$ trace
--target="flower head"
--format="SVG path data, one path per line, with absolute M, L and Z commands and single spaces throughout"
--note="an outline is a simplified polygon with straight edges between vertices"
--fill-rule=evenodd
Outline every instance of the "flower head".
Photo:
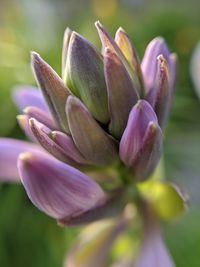
M 67 28 L 64 35 L 62 58 L 62 78 L 35 52 L 31 52 L 32 67 L 37 83 L 42 93 L 32 87 L 16 89 L 14 93 L 14 100 L 24 114 L 18 117 L 19 124 L 31 140 L 40 144 L 45 157 L 41 156 L 37 157 L 35 153 L 22 155 L 19 159 L 18 168 L 22 182 L 30 198 L 35 205 L 51 216 L 55 217 L 48 209 L 46 203 L 53 207 L 57 200 L 69 205 L 71 212 L 64 210 L 61 219 L 71 214 L 77 213 L 75 195 L 81 193 L 81 189 L 76 192 L 73 199 L 74 205 L 70 203 L 68 196 L 73 188 L 73 182 L 78 185 L 81 180 L 80 175 L 84 176 L 88 184 L 84 190 L 94 190 L 94 194 L 99 185 L 90 177 L 90 169 L 96 172 L 100 171 L 105 175 L 110 166 L 115 166 L 119 171 L 115 180 L 123 180 L 124 173 L 129 177 L 125 180 L 131 183 L 146 179 L 152 174 L 159 161 L 162 150 L 162 132 L 168 115 L 174 89 L 175 79 L 175 57 L 169 51 L 165 42 L 162 38 L 155 38 L 148 46 L 141 64 L 134 46 L 126 32 L 122 28 L 118 29 L 114 40 L 100 23 L 95 23 L 102 45 L 102 54 L 92 44 L 79 34 Z M 70 190 L 65 192 L 66 196 L 66 202 L 58 193 L 52 186 L 47 186 L 44 192 L 42 184 L 60 183 L 59 189 L 65 184 Z M 107 191 L 105 182 L 98 181 L 107 192 L 102 191 L 100 199 L 104 196 L 113 195 L 117 187 L 122 186 L 124 182 L 118 182 Z M 85 208 L 81 207 L 83 212 L 100 205 L 99 196 L 91 206 L 82 198 Z M 87 174 L 79 174 L 68 165 Z M 49 204 L 54 196 L 56 200 Z M 67 182 L 63 177 L 66 172 Z M 53 157 L 49 157 L 49 152 Z M 59 159 L 62 163 L 58 164 Z
M 0 158 L 0 176 L 8 180 L 17 180 L 18 173 L 28 196 L 34 205 L 42 211 L 64 225 L 74 225 L 86 223 L 121 214 L 127 204 L 135 202 L 140 214 L 140 205 L 144 198 L 154 210 L 156 217 L 173 217 L 183 209 L 183 200 L 176 190 L 169 185 L 161 185 L 165 193 L 163 199 L 160 193 L 155 196 L 162 200 L 160 207 L 156 205 L 156 198 L 152 196 L 155 188 L 159 188 L 154 183 L 147 187 L 137 183 L 147 179 L 152 175 L 160 159 L 162 151 L 163 133 L 170 109 L 174 91 L 176 68 L 176 55 L 171 54 L 163 38 L 157 37 L 148 44 L 141 64 L 135 48 L 126 32 L 121 27 L 117 30 L 114 40 L 100 23 L 95 23 L 102 45 L 102 52 L 98 51 L 92 44 L 79 34 L 67 28 L 64 35 L 62 58 L 62 78 L 44 61 L 38 53 L 32 52 L 31 59 L 33 72 L 40 90 L 33 87 L 16 88 L 13 95 L 14 100 L 22 113 L 18 118 L 19 124 L 33 144 L 21 141 L 6 139 L 0 139 Z M 146 266 L 146 261 L 155 267 L 155 250 L 157 245 L 160 250 L 159 267 L 165 260 L 165 267 L 173 266 L 164 246 L 157 224 L 151 223 L 154 219 L 147 217 L 151 229 L 146 229 L 141 255 L 136 263 L 138 267 Z M 110 248 L 115 239 L 111 232 L 109 236 L 109 246 L 104 248 L 104 241 L 101 245 L 102 258 L 95 254 L 84 262 L 79 262 L 81 266 L 92 265 L 99 258 L 99 263 L 104 262 L 107 254 L 106 248 Z M 175 207 L 172 212 L 162 212 L 167 207 L 166 196 L 171 197 L 171 205 Z M 77 261 L 72 258 L 78 254 L 71 253 L 70 260 L 71 264 Z M 121 232 L 121 223 L 114 232 Z M 156 245 L 151 247 L 151 241 Z

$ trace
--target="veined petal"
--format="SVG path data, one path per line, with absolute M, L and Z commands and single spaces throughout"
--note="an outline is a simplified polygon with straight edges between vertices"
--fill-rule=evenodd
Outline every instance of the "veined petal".
M 105 200 L 105 195 L 100 186 L 87 176 L 76 169 L 53 158 L 48 156 L 45 156 L 39 153 L 25 153 L 20 155 L 18 162 L 18 167 L 21 179 L 28 196 L 35 206 L 48 215 L 56 219 L 60 219 L 68 217 L 74 217 L 92 208 L 101 204 Z
M 65 76 L 65 81 L 74 94 L 80 98 L 84 103 L 95 118 L 99 121 L 106 124 L 109 120 L 106 85 L 104 76 L 103 65 L 103 60 L 101 55 L 94 46 L 81 36 L 75 32 L 72 32 L 68 47 L 68 52 Z
M 37 53 L 33 52 L 32 53 L 32 63 L 33 71 L 35 75 L 35 77 L 39 85 L 48 104 L 50 110 L 53 116 L 60 126 L 64 131 L 69 132 L 66 115 L 65 112 L 65 105 L 67 97 L 70 95 L 70 91 L 65 86 L 62 80 L 57 74 Z
M 162 138 L 160 137 L 162 136 L 160 128 L 158 125 L 156 114 L 148 102 L 144 100 L 140 100 L 133 108 L 129 116 L 128 122 L 120 143 L 120 156 L 122 160 L 125 164 L 133 169 L 138 179 L 142 179 L 146 178 L 150 173 L 158 162 L 160 155 L 160 147 Z
M 7 138 L 0 138 L 0 181 L 11 182 L 20 182 L 19 176 L 17 168 L 17 160 L 20 153 L 28 151 L 42 151 L 39 146 L 23 141 Z
M 38 108 L 44 111 L 47 111 L 48 113 L 48 108 L 42 95 L 40 90 L 38 88 L 31 86 L 19 86 L 14 88 L 12 96 L 13 96 L 13 99 L 16 105 L 21 112 L 28 106 L 33 106 Z
M 48 151 L 51 154 L 58 159 L 73 166 L 79 167 L 78 166 L 78 164 L 72 158 L 69 152 L 70 151 L 65 151 L 64 148 L 63 148 L 53 140 L 51 135 L 53 131 L 43 124 L 37 121 L 36 119 L 32 118 L 29 121 L 30 127 L 35 137 L 42 147 Z
M 99 165 L 107 165 L 111 163 L 116 159 L 117 155 L 117 148 L 116 143 L 113 138 L 106 134 L 104 131 L 91 115 L 85 106 L 81 102 L 78 98 L 70 96 L 67 101 L 66 107 L 66 111 L 69 125 L 73 140 L 77 147 L 81 153 L 86 159 L 94 164 Z
M 131 109 L 136 103 L 138 99 L 138 95 L 133 85 L 129 75 L 127 71 L 122 62 L 116 53 L 107 48 L 105 52 L 104 59 L 104 69 L 107 86 L 108 94 L 108 102 L 111 119 L 109 126 L 109 130 L 111 134 L 117 138 L 120 138 L 126 126 L 128 119 L 129 114 Z

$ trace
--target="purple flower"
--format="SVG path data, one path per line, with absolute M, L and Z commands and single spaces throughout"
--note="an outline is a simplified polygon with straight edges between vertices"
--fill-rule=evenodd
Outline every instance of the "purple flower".
M 131 184 L 148 178 L 153 172 L 159 161 L 162 150 L 162 129 L 164 128 L 171 104 L 174 89 L 176 64 L 174 55 L 170 53 L 165 42 L 162 38 L 156 38 L 148 46 L 141 64 L 136 51 L 127 34 L 122 28 L 118 29 L 114 40 L 99 22 L 95 22 L 102 44 L 102 54 L 91 43 L 77 33 L 69 29 L 65 30 L 62 58 L 62 79 L 37 53 L 32 52 L 31 56 L 33 72 L 40 90 L 29 86 L 15 89 L 13 96 L 14 100 L 22 114 L 18 118 L 19 124 L 26 134 L 35 144 L 28 144 L 22 141 L 16 141 L 5 139 L 0 139 L 0 166 L 6 166 L 0 173 L 1 179 L 16 181 L 18 176 L 16 162 L 18 157 L 18 170 L 23 185 L 30 199 L 34 205 L 47 214 L 63 223 L 93 221 L 92 217 L 100 218 L 112 210 L 128 201 L 129 194 L 123 194 L 121 198 L 117 197 L 119 193 L 126 191 L 126 185 L 127 181 Z M 113 206 L 113 198 L 117 204 Z M 124 173 L 128 176 L 124 180 Z

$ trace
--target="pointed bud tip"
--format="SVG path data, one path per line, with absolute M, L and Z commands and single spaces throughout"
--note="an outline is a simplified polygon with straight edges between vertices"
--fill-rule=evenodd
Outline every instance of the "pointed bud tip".
M 30 118 L 29 121 L 29 125 L 31 128 L 34 127 L 36 120 L 34 118 Z
M 158 124 L 153 121 L 149 122 L 149 125 L 148 126 L 151 133 L 152 133 L 156 132 L 158 128 Z
M 32 61 L 33 60 L 41 59 L 40 58 L 40 57 L 39 53 L 35 52 L 36 51 L 31 51 L 30 53 Z
M 21 153 L 18 158 L 21 162 L 26 163 L 28 163 L 30 159 L 34 158 L 33 157 L 32 153 L 28 152 L 23 152 L 25 153 Z

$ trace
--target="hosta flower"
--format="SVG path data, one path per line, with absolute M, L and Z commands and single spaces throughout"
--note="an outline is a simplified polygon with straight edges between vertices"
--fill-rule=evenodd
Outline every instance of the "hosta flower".
M 36 207 L 59 222 L 66 225 L 74 225 L 89 222 L 119 214 L 127 204 L 135 199 L 148 197 L 148 201 L 153 207 L 155 203 L 149 194 L 144 194 L 136 184 L 149 178 L 153 173 L 160 159 L 162 150 L 163 132 L 169 112 L 174 92 L 176 65 L 176 55 L 171 54 L 164 40 L 160 37 L 154 39 L 148 45 L 141 64 L 136 51 L 127 34 L 122 28 L 118 28 L 114 40 L 98 21 L 96 26 L 102 45 L 102 52 L 98 51 L 91 43 L 77 33 L 69 29 L 65 30 L 62 57 L 62 78 L 46 63 L 39 54 L 32 52 L 31 59 L 33 72 L 40 90 L 29 86 L 15 89 L 13 96 L 18 107 L 23 114 L 18 116 L 18 122 L 32 143 L 8 139 L 0 139 L 0 176 L 6 180 L 16 181 L 18 175 L 30 199 Z M 144 241 L 144 252 L 149 249 L 149 235 Z M 156 235 L 155 240 L 160 244 L 160 240 Z M 144 256 L 151 261 L 151 255 Z M 138 267 L 145 266 L 139 261 Z M 178 193 L 172 190 L 169 195 Z M 83 262 L 81 266 L 86 266 L 87 262 Z M 111 235 L 110 242 L 112 243 L 114 239 Z M 162 249 L 163 257 L 167 257 Z M 155 267 L 153 260 L 151 265 Z M 102 253 L 106 254 L 105 248 Z
M 122 28 L 118 29 L 114 40 L 98 21 L 96 25 L 102 44 L 102 53 L 83 37 L 69 29 L 65 30 L 62 58 L 62 78 L 34 51 L 31 55 L 33 72 L 41 92 L 33 87 L 16 88 L 14 92 L 14 99 L 23 115 L 18 116 L 19 123 L 29 138 L 39 145 L 29 145 L 15 141 L 15 151 L 9 160 L 3 153 L 1 161 L 14 167 L 15 173 L 6 176 L 6 172 L 11 172 L 8 167 L 2 172 L 1 176 L 13 178 L 17 176 L 16 163 L 17 157 L 20 152 L 30 152 L 19 157 L 18 168 L 22 182 L 32 202 L 39 208 L 51 216 L 61 220 L 72 215 L 85 212 L 107 202 L 112 193 L 112 189 L 108 192 L 99 185 L 88 174 L 89 170 L 106 172 L 106 168 L 114 166 L 119 170 L 117 179 L 121 179 L 124 183 L 147 179 L 151 175 L 160 159 L 162 147 L 162 129 L 165 125 L 171 103 L 175 80 L 175 56 L 169 52 L 164 40 L 159 37 L 150 42 L 146 50 L 141 65 L 136 51 L 127 34 Z M 1 140 L 1 148 L 8 153 L 12 148 L 12 143 L 7 140 Z M 65 211 L 56 215 L 49 210 L 63 209 L 61 203 L 71 208 L 71 212 Z M 59 190 L 55 190 L 53 185 L 58 183 Z M 76 201 L 81 203 L 76 208 Z M 126 172 L 125 182 L 122 178 Z

